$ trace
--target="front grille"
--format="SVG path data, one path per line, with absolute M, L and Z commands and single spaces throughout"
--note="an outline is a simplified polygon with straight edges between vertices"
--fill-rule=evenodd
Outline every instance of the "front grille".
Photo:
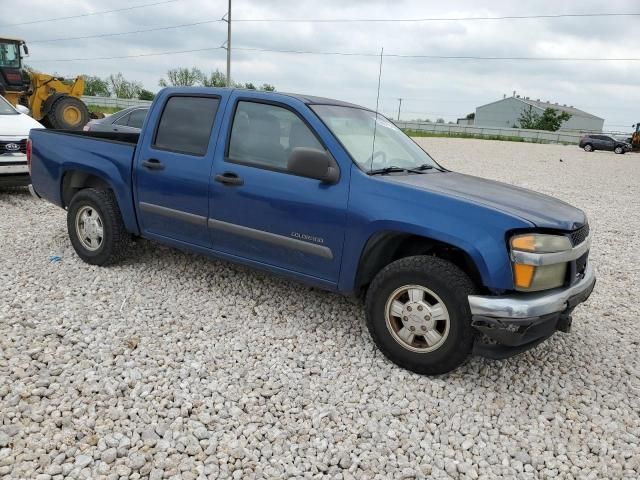
M 26 155 L 26 149 L 27 141 L 28 140 L 24 139 L 19 141 L 10 141 L 0 140 L 0 154 L 22 153 Z M 13 147 L 16 144 L 18 148 Z
M 576 246 L 582 243 L 588 237 L 589 233 L 589 225 L 585 224 L 583 227 L 570 233 L 570 238 L 573 246 Z
M 586 252 L 580 257 L 575 261 L 576 265 L 576 275 L 580 275 L 584 274 L 586 268 L 589 252 Z

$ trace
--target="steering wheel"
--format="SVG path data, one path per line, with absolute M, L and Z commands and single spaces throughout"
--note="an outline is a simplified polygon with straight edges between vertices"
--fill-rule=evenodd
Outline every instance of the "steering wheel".
M 373 167 L 376 157 L 382 157 L 380 161 L 380 163 L 383 169 L 387 164 L 387 156 L 385 152 L 383 151 L 375 151 L 369 158 L 367 162 L 368 163 Z

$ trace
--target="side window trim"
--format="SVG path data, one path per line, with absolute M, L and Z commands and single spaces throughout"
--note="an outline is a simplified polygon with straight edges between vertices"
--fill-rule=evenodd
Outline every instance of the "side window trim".
M 154 126 L 152 135 L 149 142 L 149 149 L 184 155 L 192 157 L 202 158 L 206 157 L 211 148 L 213 143 L 215 148 L 215 142 L 212 142 L 212 136 L 221 115 L 220 108 L 222 101 L 222 96 L 215 94 L 208 94 L 204 93 L 200 94 L 182 93 L 176 93 L 170 95 L 165 98 L 162 105 L 162 109 Z M 212 124 L 206 151 L 202 155 L 173 149 L 160 147 L 156 145 L 159 127 L 166 108 L 170 100 L 175 97 L 198 98 L 210 98 L 217 99 L 218 102 Z
M 240 96 L 235 99 L 230 118 L 230 124 L 227 133 L 224 152 L 224 162 L 227 163 L 241 165 L 254 168 L 297 176 L 286 169 L 239 160 L 229 157 L 229 151 L 235 118 L 238 106 L 240 102 L 247 102 L 274 106 L 282 108 L 294 114 L 307 128 L 326 152 L 333 158 L 332 154 L 318 133 L 306 119 L 295 109 L 285 103 L 270 100 Z

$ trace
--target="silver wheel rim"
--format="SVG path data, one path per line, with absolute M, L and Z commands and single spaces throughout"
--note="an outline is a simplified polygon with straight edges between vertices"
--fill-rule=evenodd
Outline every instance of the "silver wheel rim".
M 584 150 L 589 152 L 590 150 L 591 152 L 592 148 L 590 145 L 586 145 L 584 148 Z
M 97 211 L 93 207 L 85 206 L 78 210 L 75 223 L 77 236 L 84 248 L 90 251 L 96 251 L 101 247 L 103 240 L 103 235 L 104 231 L 103 222 Z
M 618 154 L 622 153 L 622 148 L 618 147 L 613 151 L 616 151 L 614 152 Z
M 418 285 L 406 285 L 395 290 L 389 297 L 385 306 L 385 318 L 388 329 L 395 341 L 404 348 L 413 352 L 420 353 L 432 352 L 440 348 L 447 339 L 450 329 L 450 317 L 446 306 L 439 296 L 429 289 Z

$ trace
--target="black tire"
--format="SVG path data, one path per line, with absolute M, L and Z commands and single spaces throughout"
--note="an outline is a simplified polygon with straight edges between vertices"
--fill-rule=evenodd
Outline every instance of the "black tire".
M 624 147 L 618 146 L 614 148 L 614 153 L 619 154 L 624 154 L 625 152 L 623 148 Z
M 373 340 L 384 355 L 399 366 L 419 374 L 434 375 L 446 373 L 458 367 L 467 359 L 472 349 L 474 341 L 474 333 L 470 323 L 471 319 L 468 297 L 475 289 L 472 281 L 463 271 L 450 262 L 432 256 L 414 256 L 398 260 L 388 265 L 378 273 L 369 287 L 366 297 L 366 316 L 368 328 Z M 433 351 L 424 353 L 411 351 L 394 338 L 387 324 L 385 310 L 389 297 L 399 288 L 406 285 L 417 285 L 427 288 L 439 296 L 449 313 L 449 331 L 443 344 Z
M 45 122 L 49 128 L 80 131 L 89 120 L 90 116 L 88 108 L 80 99 L 69 96 L 63 96 L 54 101 L 45 119 Z M 69 109 L 73 112 L 73 121 L 65 119 L 65 111 Z
M 78 256 L 87 263 L 101 266 L 116 262 L 125 256 L 130 244 L 130 236 L 125 228 L 115 196 L 111 190 L 101 190 L 93 188 L 86 188 L 75 194 L 70 203 L 67 214 L 67 225 L 69 238 Z M 85 246 L 80 238 L 76 224 L 79 213 L 85 208 L 94 209 L 101 221 L 103 235 L 97 249 L 91 250 Z
M 594 150 L 592 145 L 588 143 L 584 145 L 583 149 L 587 152 L 593 152 Z

